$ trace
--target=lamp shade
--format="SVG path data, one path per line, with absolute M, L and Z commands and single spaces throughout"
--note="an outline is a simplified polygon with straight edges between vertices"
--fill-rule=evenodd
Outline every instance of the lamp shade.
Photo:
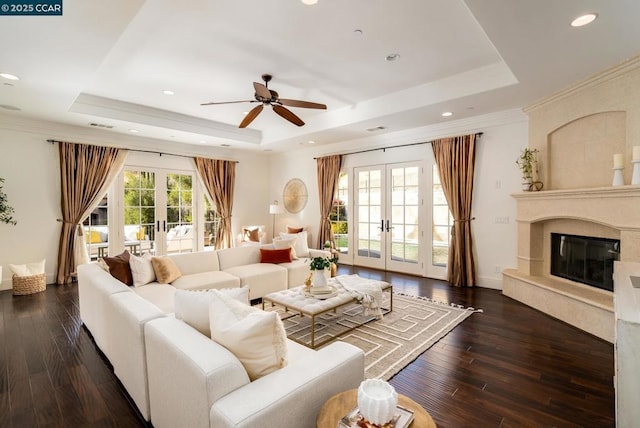
M 283 207 L 279 205 L 277 201 L 273 201 L 276 203 L 269 205 L 269 213 L 272 214 L 280 214 L 284 213 L 284 209 Z

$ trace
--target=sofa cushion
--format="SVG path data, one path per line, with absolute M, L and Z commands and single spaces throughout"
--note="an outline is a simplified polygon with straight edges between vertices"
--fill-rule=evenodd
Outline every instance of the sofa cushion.
M 210 290 L 188 291 L 190 290 L 177 290 L 175 294 L 175 301 L 174 305 L 175 313 L 175 317 L 183 321 L 208 337 L 211 337 L 209 314 L 209 307 L 216 295 Z M 246 286 L 239 288 L 230 288 L 217 290 L 247 305 L 249 304 L 249 288 Z
M 216 251 L 219 259 L 220 269 L 226 271 L 230 268 L 238 266 L 248 265 L 258 263 L 260 263 L 260 247 L 257 245 L 253 246 L 245 246 L 223 249 Z
M 254 299 L 262 297 L 266 294 L 276 291 L 287 289 L 287 269 L 278 264 L 262 263 L 255 263 L 241 266 L 235 266 L 224 271 L 239 278 L 240 278 L 240 285 L 248 285 L 250 288 L 250 298 Z
M 286 239 L 296 238 L 295 251 L 298 257 L 309 257 L 309 250 L 307 240 L 307 231 L 303 231 L 295 234 L 280 233 L 281 238 Z
M 146 254 L 140 257 L 130 253 L 129 263 L 134 286 L 141 286 L 152 282 L 156 280 L 155 272 L 151 261 L 152 255 Z
M 129 258 L 130 260 L 130 253 L 125 249 L 121 254 L 111 257 L 104 257 L 104 261 L 106 262 L 109 267 L 109 271 L 113 277 L 119 280 L 128 286 L 133 285 L 133 279 L 130 267 Z
M 295 260 L 291 261 L 293 262 L 279 264 L 279 266 L 287 268 L 287 276 L 288 288 L 296 287 L 297 286 L 302 285 L 309 276 L 311 272 L 310 267 L 310 259 L 306 258 Z
M 159 308 L 163 312 L 167 314 L 174 312 L 174 297 L 176 290 L 174 287 L 155 282 L 146 285 L 133 288 L 133 291 Z
M 186 253 L 169 255 L 168 257 L 172 259 L 182 274 L 183 275 L 188 275 L 196 273 L 215 271 L 219 271 L 220 269 L 217 252 L 215 251 L 199 251 L 201 252 Z
M 207 272 L 195 273 L 187 275 L 183 275 L 170 284 L 177 289 L 190 290 L 202 290 L 228 288 L 240 286 L 240 279 L 226 272 L 218 271 L 209 271 Z
M 283 249 L 273 249 L 273 250 L 261 248 L 260 251 L 261 258 L 260 262 L 263 263 L 276 263 L 274 264 L 283 263 L 287 263 L 292 261 L 291 247 Z
M 210 291 L 214 296 L 209 308 L 211 338 L 228 349 L 240 360 L 252 381 L 286 366 L 287 348 L 286 332 L 278 314 L 274 312 L 267 312 L 244 304 L 216 290 Z
M 281 238 L 274 238 L 272 246 L 277 249 L 291 248 L 291 258 L 294 260 L 298 259 L 297 252 L 296 254 L 295 248 L 297 240 L 296 238 L 285 239 Z
M 174 261 L 170 258 L 166 256 L 159 257 L 152 257 L 151 261 L 155 272 L 156 276 L 158 282 L 164 284 L 168 284 L 176 280 L 182 275 L 180 271 Z

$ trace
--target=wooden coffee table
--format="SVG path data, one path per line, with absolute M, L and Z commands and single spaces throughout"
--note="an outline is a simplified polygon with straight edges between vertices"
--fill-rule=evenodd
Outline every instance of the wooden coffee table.
M 336 428 L 339 420 L 354 408 L 357 404 L 357 390 L 353 389 L 334 395 L 325 402 L 319 413 L 317 420 L 317 428 Z M 414 420 L 410 427 L 421 428 L 436 428 L 436 425 L 431 416 L 417 403 L 411 399 L 401 394 L 398 394 L 398 404 L 414 412 Z

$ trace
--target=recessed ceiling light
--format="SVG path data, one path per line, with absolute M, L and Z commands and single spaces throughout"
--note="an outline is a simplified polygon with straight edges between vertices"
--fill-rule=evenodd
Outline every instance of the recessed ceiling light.
M 204 140 L 200 140 L 199 143 L 202 144 L 206 144 L 206 141 Z
M 306 5 L 312 5 L 316 4 L 318 0 L 302 0 L 300 1 Z
M 385 58 L 386 61 L 390 62 L 397 61 L 400 57 L 400 55 L 396 53 L 394 53 L 387 55 Z
M 137 133 L 140 131 L 136 129 L 129 129 L 129 132 L 133 133 Z
M 174 91 L 170 90 L 162 90 L 163 94 L 168 95 L 174 95 L 175 93 Z
M 449 117 L 453 115 L 453 112 L 447 111 L 448 112 L 444 112 L 440 115 L 444 117 Z
M 594 21 L 598 16 L 598 15 L 594 13 L 590 13 L 578 17 L 571 22 L 571 26 L 574 27 L 580 27 L 588 24 Z
M 15 75 L 7 73 L 0 73 L 0 77 L 2 77 L 9 80 L 19 80 L 19 77 Z
M 314 144 L 317 143 L 313 140 L 310 140 L 309 139 L 308 144 Z
M 247 115 L 248 113 L 248 111 L 244 111 L 243 114 L 243 115 Z

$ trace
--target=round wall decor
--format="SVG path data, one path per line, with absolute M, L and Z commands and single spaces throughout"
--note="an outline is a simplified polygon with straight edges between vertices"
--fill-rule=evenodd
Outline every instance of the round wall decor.
M 295 178 L 288 181 L 285 186 L 283 195 L 284 205 L 287 211 L 291 213 L 299 213 L 306 205 L 308 198 L 307 188 L 303 181 L 297 178 Z

